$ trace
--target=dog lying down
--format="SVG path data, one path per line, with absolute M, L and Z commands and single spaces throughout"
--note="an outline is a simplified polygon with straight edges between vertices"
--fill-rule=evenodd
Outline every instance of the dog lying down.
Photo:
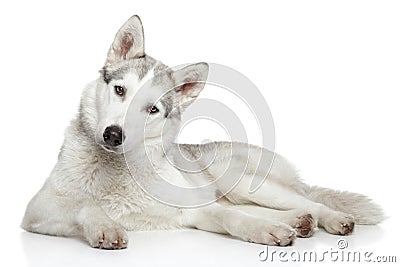
M 122 249 L 128 246 L 128 231 L 191 228 L 230 235 L 241 240 L 262 244 L 282 246 L 291 245 L 296 237 L 311 237 L 317 226 L 332 234 L 345 235 L 352 233 L 355 224 L 376 224 L 382 221 L 384 216 L 380 207 L 363 195 L 307 185 L 300 180 L 295 168 L 284 158 L 266 149 L 237 142 L 215 142 L 201 145 L 175 144 L 174 139 L 178 133 L 182 112 L 199 95 L 207 79 L 209 68 L 207 63 L 192 64 L 177 70 L 172 70 L 159 61 L 145 54 L 143 29 L 139 16 L 132 16 L 119 30 L 108 52 L 106 61 L 99 78 L 88 85 L 83 92 L 78 113 L 65 132 L 65 138 L 56 164 L 44 185 L 28 204 L 21 227 L 27 231 L 56 236 L 79 236 L 88 242 L 90 246 L 105 249 Z M 265 170 L 270 172 L 256 192 L 250 194 L 249 187 L 253 178 L 266 176 Z M 164 180 L 183 186 L 196 188 L 190 191 L 168 187 Z M 200 171 L 194 172 L 186 171 L 178 166 L 195 167 Z M 200 184 L 208 184 L 206 189 L 198 189 Z M 206 162 L 210 157 L 214 159 L 211 165 Z M 125 115 L 131 119 L 125 121 Z

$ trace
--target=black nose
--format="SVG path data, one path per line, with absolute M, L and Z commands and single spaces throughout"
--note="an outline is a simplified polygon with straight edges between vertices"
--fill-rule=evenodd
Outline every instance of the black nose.
M 121 145 L 123 141 L 123 137 L 122 128 L 118 126 L 114 125 L 113 125 L 106 128 L 103 134 L 103 138 L 106 144 L 110 145 L 111 147 L 115 147 Z

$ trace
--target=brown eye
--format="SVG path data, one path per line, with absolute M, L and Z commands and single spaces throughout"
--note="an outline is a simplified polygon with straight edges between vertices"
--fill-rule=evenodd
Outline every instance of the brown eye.
M 125 92 L 125 88 L 121 86 L 115 85 L 114 88 L 116 94 L 122 97 L 123 95 L 124 97 Z
M 154 114 L 160 111 L 159 110 L 156 106 L 151 106 L 153 107 L 149 107 L 148 111 L 150 114 Z

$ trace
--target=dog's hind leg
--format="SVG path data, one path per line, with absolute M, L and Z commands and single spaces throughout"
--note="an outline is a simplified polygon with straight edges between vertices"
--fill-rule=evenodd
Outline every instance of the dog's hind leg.
M 354 226 L 354 219 L 351 215 L 336 211 L 322 204 L 314 202 L 308 199 L 295 191 L 276 182 L 270 179 L 266 179 L 261 187 L 255 193 L 249 193 L 250 184 L 253 177 L 252 175 L 245 175 L 240 182 L 226 197 L 234 204 L 243 204 L 254 203 L 258 205 L 275 209 L 284 210 L 298 209 L 309 213 L 318 221 L 318 225 L 323 227 L 327 231 L 333 234 L 346 235 L 352 233 Z
M 128 238 L 127 234 L 121 226 L 106 215 L 102 208 L 89 199 L 80 199 L 76 197 L 60 196 L 53 190 L 49 188 L 44 188 L 29 202 L 21 227 L 27 231 L 50 235 L 63 236 L 77 236 L 86 239 L 92 247 L 111 249 L 118 249 L 127 247 Z
M 314 231 L 317 226 L 316 221 L 311 214 L 305 211 L 296 209 L 290 210 L 280 210 L 272 209 L 255 205 L 234 205 L 229 202 L 224 202 L 227 204 L 222 204 L 228 206 L 233 209 L 241 211 L 254 216 L 265 218 L 275 221 L 286 223 L 295 229 L 298 237 L 309 237 L 313 235 Z
M 260 217 L 250 215 L 244 212 L 227 207 L 217 203 L 212 204 L 207 206 L 194 209 L 182 209 L 182 226 L 185 227 L 195 228 L 206 231 L 232 235 L 243 240 L 256 243 L 271 245 L 286 246 L 291 244 L 295 238 L 296 233 L 294 229 L 288 225 L 283 223 L 270 220 Z

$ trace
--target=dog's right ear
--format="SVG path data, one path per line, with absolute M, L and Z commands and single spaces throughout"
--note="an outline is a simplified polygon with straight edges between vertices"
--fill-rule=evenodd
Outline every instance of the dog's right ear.
M 111 46 L 109 50 L 107 55 L 107 59 L 105 65 L 108 66 L 116 63 L 123 60 L 135 58 L 139 57 L 144 56 L 144 36 L 143 27 L 140 19 L 136 14 L 127 21 L 124 24 L 119 30 L 116 35 L 114 41 Z

